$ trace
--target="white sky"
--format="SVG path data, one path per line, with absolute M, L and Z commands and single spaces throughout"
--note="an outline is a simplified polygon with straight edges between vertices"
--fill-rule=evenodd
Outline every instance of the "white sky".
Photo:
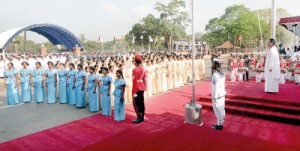
M 77 36 L 82 33 L 86 35 L 89 40 L 96 40 L 102 31 L 104 40 L 112 40 L 115 34 L 117 38 L 127 33 L 131 28 L 134 23 L 136 23 L 145 16 L 150 13 L 155 13 L 154 6 L 157 1 L 165 3 L 169 2 L 171 0 L 0 0 L 0 18 L 1 22 L 0 27 L 0 32 L 13 28 L 38 23 L 48 23 L 55 24 L 67 28 Z M 204 31 L 205 26 L 210 18 L 221 16 L 224 12 L 225 8 L 231 5 L 238 4 L 244 4 L 251 9 L 270 8 L 271 6 L 271 0 L 194 0 L 195 4 L 195 26 L 196 31 Z M 300 15 L 300 10 L 299 8 L 300 0 L 277 0 L 278 8 L 282 8 L 286 9 L 294 16 Z M 45 40 L 32 34 L 27 37 L 39 41 L 43 41 Z M 186 0 L 189 8 L 191 0 Z

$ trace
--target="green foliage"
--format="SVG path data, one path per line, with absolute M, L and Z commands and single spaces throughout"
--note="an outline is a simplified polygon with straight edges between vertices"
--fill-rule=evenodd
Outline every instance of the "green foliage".
M 155 37 L 158 37 L 157 43 L 151 43 L 152 47 L 158 48 L 159 49 L 163 49 L 169 46 L 171 40 L 177 40 L 182 39 L 187 37 L 186 30 L 189 21 L 188 16 L 188 12 L 184 11 L 185 7 L 185 2 L 182 0 L 171 0 L 171 2 L 166 5 L 160 2 L 155 3 L 155 8 L 160 15 L 157 19 L 154 15 L 150 14 L 143 18 L 140 22 L 133 25 L 132 30 L 125 36 L 129 39 L 128 44 L 130 44 L 133 36 L 136 37 L 134 46 L 132 45 L 130 46 L 140 49 L 142 45 L 147 48 L 149 43 L 149 34 L 155 42 Z M 142 39 L 139 38 L 143 35 L 144 38 Z M 164 36 L 164 40 L 160 39 Z
M 258 17 L 256 11 L 252 11 L 248 8 L 243 5 L 232 5 L 225 9 L 225 13 L 219 18 L 214 18 L 210 20 L 205 29 L 206 33 L 203 38 L 210 46 L 214 47 L 220 45 L 228 40 L 232 43 L 239 46 L 240 44 L 244 47 L 255 47 L 258 45 L 258 41 L 261 39 L 260 36 Z M 259 10 L 260 20 L 262 32 L 262 36 L 265 42 L 270 36 L 270 29 L 271 9 L 265 9 L 263 10 Z M 277 28 L 277 39 L 285 43 L 289 42 L 289 32 L 278 25 Z M 289 16 L 286 10 L 282 9 L 278 9 L 278 19 L 284 17 Z

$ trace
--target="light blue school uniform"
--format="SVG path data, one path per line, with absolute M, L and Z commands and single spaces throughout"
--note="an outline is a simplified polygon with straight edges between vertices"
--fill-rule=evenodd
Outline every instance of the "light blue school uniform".
M 59 93 L 59 100 L 61 104 L 65 104 L 68 103 L 67 100 L 67 94 L 66 81 L 67 71 L 65 70 L 59 70 L 57 73 L 58 77 Z
M 7 104 L 10 105 L 14 105 L 20 103 L 20 100 L 18 92 L 18 88 L 15 88 L 16 84 L 16 79 L 15 75 L 17 74 L 17 71 L 13 69 L 14 70 L 8 70 L 4 71 L 4 75 L 6 79 L 7 91 L 6 96 L 7 100 Z
M 20 77 L 21 89 L 21 98 L 22 102 L 27 103 L 27 102 L 31 102 L 32 101 L 31 97 L 32 98 L 31 92 L 30 79 L 31 71 L 32 70 L 28 69 L 27 70 L 21 69 L 19 73 L 20 73 Z
M 101 90 L 102 96 L 101 103 L 102 103 L 101 107 L 102 105 L 102 115 L 106 116 L 110 116 L 111 114 L 111 98 L 108 94 L 109 86 L 109 84 L 113 82 L 112 78 L 107 74 L 106 76 L 102 76 L 101 80 L 103 85 L 102 86 Z
M 86 77 L 86 72 L 84 71 L 77 71 L 75 75 L 76 79 L 75 87 L 75 91 L 76 99 L 75 97 L 76 107 L 80 108 L 85 107 L 86 103 L 85 96 L 85 89 L 83 88 L 84 84 L 84 77 Z
M 34 101 L 38 103 L 42 103 L 43 102 L 45 98 L 44 97 L 44 91 L 43 80 L 44 70 L 42 69 L 36 69 L 32 71 L 33 80 L 32 78 L 34 85 Z
M 125 120 L 125 100 L 123 100 L 121 99 L 122 95 L 122 87 L 127 85 L 126 84 L 126 83 L 124 79 L 116 79 L 114 83 L 115 87 L 115 89 L 113 93 L 114 97 L 114 120 L 117 121 L 121 121 Z
M 88 91 L 88 95 L 89 109 L 90 112 L 98 112 L 99 110 L 99 101 L 98 97 L 99 93 L 97 89 L 98 89 L 96 85 L 96 92 L 95 94 L 94 92 L 94 88 L 96 84 L 95 81 L 99 77 L 95 74 L 90 74 L 88 77 L 88 88 L 87 86 Z
M 46 101 L 48 104 L 52 104 L 56 103 L 56 71 L 53 69 L 49 69 L 45 71 L 45 75 L 47 76 L 46 82 L 47 86 Z
M 69 104 L 71 105 L 75 105 L 75 87 L 72 86 L 74 86 L 75 78 L 76 71 L 74 70 L 69 70 L 67 74 L 68 75 L 67 84 L 68 88 L 67 86 L 67 99 Z

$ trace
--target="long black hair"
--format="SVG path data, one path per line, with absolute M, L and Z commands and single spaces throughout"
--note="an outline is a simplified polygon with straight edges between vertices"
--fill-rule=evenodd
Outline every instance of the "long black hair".
M 36 64 L 40 64 L 38 65 L 41 66 L 41 62 L 37 61 L 39 62 L 34 63 Z
M 74 63 L 71 63 L 68 65 L 73 67 L 73 69 L 75 69 L 75 67 Z
M 50 63 L 53 67 L 54 65 L 52 61 L 48 61 L 47 64 L 49 65 Z
M 124 79 L 123 73 L 122 70 L 116 70 L 116 73 L 120 74 L 122 79 Z
M 95 72 L 95 68 L 91 66 L 88 68 L 93 71 L 93 74 Z
M 79 66 L 82 71 L 83 69 L 83 68 L 82 64 L 78 64 L 77 67 L 78 68 Z
M 107 70 L 105 71 L 109 72 L 108 68 L 106 67 L 101 67 L 101 70 Z

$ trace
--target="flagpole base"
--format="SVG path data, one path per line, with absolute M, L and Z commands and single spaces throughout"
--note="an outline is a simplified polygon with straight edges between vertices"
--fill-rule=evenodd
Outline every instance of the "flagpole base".
M 201 126 L 203 125 L 202 118 L 202 105 L 198 104 L 191 105 L 190 103 L 189 103 L 185 105 L 185 119 L 184 123 L 187 124 L 191 124 Z

